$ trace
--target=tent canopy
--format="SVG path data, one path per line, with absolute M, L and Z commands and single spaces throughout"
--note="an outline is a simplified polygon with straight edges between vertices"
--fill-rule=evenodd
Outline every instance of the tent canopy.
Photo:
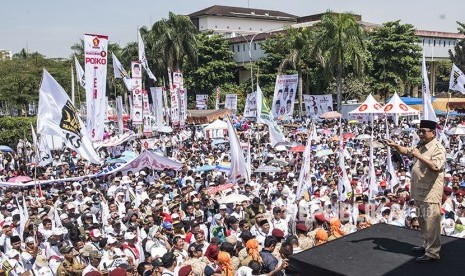
M 218 119 L 212 123 L 206 126 L 204 130 L 206 131 L 213 130 L 227 130 L 227 123 L 225 121 Z
M 390 114 L 409 115 L 418 115 L 419 111 L 416 110 L 411 107 L 410 107 L 403 102 L 396 92 L 394 94 L 389 101 L 384 107 L 383 109 L 386 114 Z
M 383 109 L 380 103 L 375 100 L 373 96 L 369 94 L 366 100 L 358 107 L 354 110 L 349 112 L 349 114 L 371 114 L 384 113 Z
M 188 123 L 193 124 L 203 124 L 210 123 L 217 119 L 227 117 L 227 116 L 232 114 L 232 111 L 229 109 L 221 109 L 217 110 L 187 110 L 188 116 L 186 120 Z

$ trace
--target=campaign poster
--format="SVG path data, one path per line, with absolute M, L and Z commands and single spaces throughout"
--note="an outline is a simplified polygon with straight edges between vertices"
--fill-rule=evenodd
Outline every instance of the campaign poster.
M 306 116 L 312 118 L 319 117 L 320 115 L 329 111 L 333 111 L 333 104 L 332 95 L 328 94 L 326 95 L 303 95 L 304 99 L 305 108 Z
M 230 109 L 232 110 L 232 114 L 236 114 L 237 108 L 237 94 L 226 94 L 225 101 L 225 107 L 226 109 Z
M 246 117 L 256 117 L 257 115 L 257 107 L 256 96 L 256 92 L 255 92 L 248 94 L 246 98 L 246 102 L 245 104 L 243 116 Z
M 200 94 L 196 95 L 196 109 L 199 110 L 206 110 L 208 106 L 208 95 L 206 94 Z
M 292 75 L 278 75 L 276 79 L 275 89 L 274 94 L 272 106 L 272 114 L 275 119 L 281 119 L 292 118 L 293 116 L 294 105 L 298 82 L 298 74 Z

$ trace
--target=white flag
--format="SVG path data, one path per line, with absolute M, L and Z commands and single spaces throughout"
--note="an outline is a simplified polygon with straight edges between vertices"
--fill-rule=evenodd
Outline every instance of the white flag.
M 434 109 L 431 103 L 431 99 L 429 86 L 429 82 L 426 68 L 425 57 L 424 53 L 423 51 L 422 66 L 422 98 L 423 104 L 422 102 L 423 114 L 422 119 L 427 120 L 429 120 L 437 122 L 438 121 L 434 111 Z
M 85 82 L 84 71 L 82 67 L 78 61 L 75 55 L 74 58 L 75 60 L 76 74 L 78 82 L 81 87 L 85 88 Z
M 283 142 L 287 142 L 281 130 L 274 120 L 269 107 L 265 99 L 259 86 L 257 85 L 256 99 L 257 109 L 257 122 L 267 124 L 269 129 L 270 141 L 273 147 L 278 143 Z
M 46 137 L 46 135 L 41 135 L 39 138 L 39 151 L 38 149 L 39 155 L 39 166 L 43 166 L 42 167 L 46 166 L 51 163 L 52 163 L 53 159 Z
M 450 80 L 449 89 L 461 92 L 463 94 L 465 94 L 465 76 L 461 70 L 454 64 L 453 65 L 450 78 Z
M 370 139 L 370 143 L 369 162 L 369 173 L 368 177 L 369 183 L 370 199 L 372 199 L 377 195 L 378 191 L 378 184 L 376 180 L 376 175 L 374 167 L 373 148 L 373 130 L 371 133 Z
M 145 53 L 145 48 L 144 43 L 141 36 L 140 31 L 138 31 L 138 50 L 139 60 L 146 71 L 150 79 L 154 80 L 155 81 L 157 80 L 155 76 L 153 74 L 148 65 L 147 59 Z
M 387 147 L 387 158 L 386 162 L 387 170 L 386 169 L 387 177 L 387 185 L 386 189 L 392 191 L 393 187 L 399 183 L 393 164 L 392 165 L 391 152 L 390 147 Z M 390 139 L 390 136 L 389 125 L 386 117 L 386 139 Z
M 114 72 L 114 77 L 117 78 L 128 78 L 129 80 L 129 75 L 115 55 L 116 54 L 112 53 L 113 66 Z
M 237 137 L 235 130 L 232 125 L 228 117 L 227 122 L 228 130 L 228 134 L 230 146 L 230 151 L 231 164 L 229 180 L 235 183 L 240 179 L 244 178 L 248 183 L 248 175 L 246 167 L 247 167 L 241 146 Z
M 339 154 L 338 175 L 339 173 L 338 180 L 338 187 L 339 201 L 343 201 L 347 200 L 348 196 L 351 191 L 351 187 L 347 174 L 344 157 L 345 156 L 344 152 L 343 141 L 343 135 L 342 120 L 340 120 L 340 126 L 339 124 L 340 134 Z
M 296 194 L 296 200 L 298 200 L 303 196 L 305 191 L 309 184 L 310 178 L 310 174 L 311 144 L 313 136 L 312 135 L 308 135 L 307 143 L 305 149 L 303 153 L 303 163 L 302 167 L 300 171 L 297 189 Z
M 218 85 L 216 88 L 216 98 L 215 109 L 218 110 L 219 110 L 220 100 L 220 88 Z
M 100 159 L 92 146 L 89 135 L 74 106 L 71 102 L 67 94 L 64 90 L 48 72 L 44 69 L 42 81 L 39 93 L 39 102 L 37 126 L 38 133 L 42 135 L 46 134 L 59 136 L 63 139 L 67 147 L 71 148 L 81 155 L 85 159 L 96 164 L 100 164 Z

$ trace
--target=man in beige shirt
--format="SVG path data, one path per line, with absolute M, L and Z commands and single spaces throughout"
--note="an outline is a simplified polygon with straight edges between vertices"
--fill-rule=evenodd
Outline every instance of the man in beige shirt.
M 441 246 L 440 238 L 441 228 L 441 216 L 440 209 L 444 183 L 445 158 L 446 150 L 436 138 L 436 122 L 427 120 L 421 120 L 418 132 L 420 140 L 419 144 L 414 148 L 409 148 L 401 146 L 390 140 L 386 141 L 388 145 L 396 149 L 399 153 L 415 159 L 412 169 L 411 190 L 417 211 L 420 225 L 421 233 L 425 241 L 424 247 L 413 247 L 412 251 L 418 253 L 424 253 L 424 255 L 416 259 L 417 262 L 430 262 L 440 259 L 439 253 Z

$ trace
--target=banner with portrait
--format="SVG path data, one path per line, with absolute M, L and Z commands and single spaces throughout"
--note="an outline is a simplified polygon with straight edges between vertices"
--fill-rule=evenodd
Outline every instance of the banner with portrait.
M 298 74 L 292 75 L 278 75 L 276 79 L 275 88 L 272 107 L 272 114 L 275 119 L 289 118 L 293 118 L 293 113 L 295 98 L 298 82 Z
M 172 126 L 176 126 L 179 125 L 179 96 L 178 91 L 180 83 L 179 80 L 179 73 L 173 72 L 173 74 L 171 77 L 171 72 L 169 69 L 168 73 L 169 77 L 170 92 L 171 110 L 170 115 L 171 113 L 171 118 Z
M 200 94 L 196 95 L 196 109 L 199 110 L 206 110 L 208 107 L 208 95 L 206 94 Z
M 226 94 L 225 101 L 225 107 L 226 109 L 230 109 L 232 110 L 232 114 L 236 114 L 237 108 L 237 94 Z
M 145 136 L 150 137 L 152 134 L 152 126 L 151 119 L 152 121 L 152 116 L 149 103 L 149 99 L 148 95 L 147 90 L 142 90 L 143 108 L 143 132 Z
M 186 117 L 187 111 L 187 90 L 183 89 L 180 89 L 179 92 L 179 96 L 180 108 L 179 106 L 180 113 L 179 111 L 180 126 L 181 128 L 185 126 Z
M 243 114 L 244 117 L 256 117 L 257 115 L 257 109 L 256 96 L 256 92 L 252 92 L 254 93 L 247 94 L 246 101 Z
M 303 95 L 304 99 L 306 116 L 311 117 L 318 117 L 322 114 L 329 111 L 333 111 L 333 102 L 331 93 L 326 95 Z
M 163 124 L 163 98 L 162 94 L 163 92 L 161 87 L 150 87 L 153 104 L 152 106 L 155 122 L 156 126 L 162 126 Z
M 107 56 L 108 36 L 95 34 L 84 34 L 84 41 L 85 73 L 85 80 L 87 80 L 85 84 L 86 95 L 87 119 L 86 117 L 87 129 L 91 137 L 92 141 L 98 141 L 103 139 L 104 129 L 104 123 L 106 115 L 105 99 L 106 89 L 107 61 Z

